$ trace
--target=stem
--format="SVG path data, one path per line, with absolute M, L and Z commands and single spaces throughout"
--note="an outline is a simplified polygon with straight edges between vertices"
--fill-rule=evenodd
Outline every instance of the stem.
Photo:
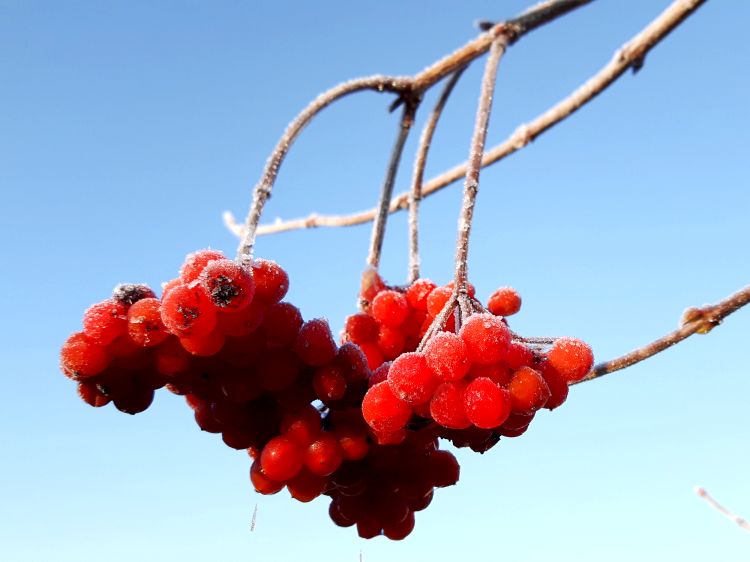
M 615 359 L 598 364 L 579 382 L 591 380 L 633 365 L 663 351 L 696 333 L 707 333 L 721 322 L 724 318 L 746 305 L 750 302 L 750 284 L 716 304 L 698 308 L 689 308 L 683 315 L 683 322 L 680 328 L 642 347 Z
M 485 67 L 477 111 L 474 131 L 471 143 L 464 188 L 464 195 L 459 223 L 456 256 L 455 286 L 459 294 L 466 294 L 467 272 L 468 244 L 476 199 L 478 191 L 482 157 L 484 149 L 491 110 L 498 66 L 508 43 L 508 36 L 501 35 L 492 45 Z
M 442 92 L 425 125 L 421 135 L 413 170 L 412 184 L 409 197 L 409 275 L 408 279 L 409 285 L 417 280 L 420 274 L 420 267 L 418 237 L 418 215 L 419 205 L 422 195 L 422 184 L 427 157 L 435 130 L 443 110 L 459 78 L 467 67 L 462 67 L 455 72 L 446 83 Z
M 702 487 L 695 487 L 695 493 L 702 498 L 712 507 L 727 518 L 737 524 L 738 526 L 746 531 L 750 532 L 750 523 L 742 517 L 735 514 L 721 504 L 716 500 Z
M 616 52 L 609 63 L 582 85 L 558 103 L 531 121 L 518 127 L 508 139 L 484 153 L 482 167 L 491 165 L 525 147 L 542 134 L 568 117 L 603 91 L 618 79 L 630 68 L 639 68 L 648 52 L 706 1 L 704 0 L 676 0 L 670 6 L 624 46 Z M 374 219 L 376 211 L 372 209 L 344 216 L 330 216 L 313 214 L 308 217 L 264 225 L 259 228 L 258 234 L 269 234 L 291 230 L 324 226 L 329 227 L 352 226 L 368 222 Z M 467 163 L 462 163 L 442 173 L 425 183 L 422 188 L 422 198 L 431 195 L 466 176 Z M 409 193 L 401 193 L 391 201 L 390 213 L 408 208 Z M 225 218 L 231 230 L 236 231 L 235 227 Z
M 335 101 L 352 93 L 364 90 L 375 90 L 379 92 L 393 92 L 402 95 L 411 91 L 411 80 L 407 78 L 401 78 L 377 75 L 353 80 L 341 84 L 321 94 L 314 100 L 288 125 L 268 159 L 261 177 L 254 189 L 252 204 L 245 223 L 245 228 L 237 254 L 237 260 L 248 263 L 252 258 L 252 252 L 258 224 L 263 207 L 269 197 L 278 173 L 279 168 L 290 147 L 308 123 L 322 110 Z
M 404 146 L 414 121 L 415 114 L 420 102 L 419 97 L 413 97 L 405 100 L 403 112 L 395 142 L 391 154 L 382 188 L 376 217 L 373 225 L 369 252 L 367 259 L 367 264 L 374 269 L 378 270 L 388 213 L 388 208 L 392 195 L 396 176 Z

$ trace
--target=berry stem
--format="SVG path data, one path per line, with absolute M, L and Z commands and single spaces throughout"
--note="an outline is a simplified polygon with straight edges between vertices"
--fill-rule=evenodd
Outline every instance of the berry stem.
M 254 188 L 253 199 L 245 224 L 237 254 L 237 260 L 243 263 L 248 262 L 252 259 L 252 252 L 258 226 L 263 207 L 270 195 L 280 167 L 292 144 L 310 121 L 321 111 L 335 101 L 349 94 L 365 90 L 373 90 L 379 92 L 391 92 L 403 95 L 411 91 L 412 79 L 378 75 L 351 80 L 338 85 L 321 94 L 299 113 L 287 127 L 269 157 L 259 181 Z
M 459 223 L 455 265 L 455 287 L 459 294 L 467 295 L 467 269 L 468 245 L 475 204 L 479 186 L 479 178 L 492 104 L 498 66 L 510 39 L 505 35 L 501 33 L 491 46 L 489 55 L 485 65 L 473 136 L 471 143 L 464 188 L 464 195 Z
M 432 322 L 425 333 L 417 348 L 417 351 L 422 351 L 429 340 L 439 331 L 440 331 L 447 321 L 450 314 L 454 312 L 458 298 L 458 293 L 455 289 L 439 313 Z
M 381 191 L 377 215 L 373 224 L 369 253 L 367 259 L 367 264 L 377 271 L 381 255 L 383 241 L 388 215 L 388 207 L 393 191 L 396 176 L 404 146 L 414 121 L 415 115 L 421 99 L 421 95 L 404 96 L 404 106 L 397 134 L 387 168 Z
M 422 195 L 422 186 L 426 161 L 436 127 L 445 106 L 457 82 L 467 67 L 465 66 L 453 73 L 446 83 L 424 127 L 420 138 L 419 145 L 414 163 L 411 188 L 409 192 L 409 271 L 408 284 L 412 283 L 420 277 L 420 267 L 418 237 L 418 215 L 419 205 Z

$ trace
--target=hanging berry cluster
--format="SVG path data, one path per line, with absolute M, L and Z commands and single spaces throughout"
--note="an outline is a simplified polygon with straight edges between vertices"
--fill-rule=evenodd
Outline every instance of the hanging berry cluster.
M 406 537 L 414 528 L 414 513 L 430 505 L 434 488 L 452 485 L 458 481 L 459 467 L 452 453 L 439 449 L 438 437 L 484 452 L 504 437 L 522 434 L 539 408 L 557 408 L 567 397 L 568 383 L 582 378 L 593 362 L 589 347 L 571 338 L 556 339 L 547 352 L 521 341 L 510 331 L 504 317 L 520 309 L 520 299 L 513 289 L 501 289 L 488 300 L 489 311 L 468 316 L 457 331 L 454 315 L 439 332 L 424 338 L 453 291 L 452 285 L 441 287 L 421 278 L 405 289 L 386 286 L 376 273 L 369 274 L 362 292 L 363 312 L 347 317 L 340 347 L 336 344 L 325 319 L 304 320 L 296 306 L 283 301 L 289 282 L 286 272 L 273 261 L 257 259 L 247 268 L 211 249 L 189 254 L 177 278 L 165 284 L 161 299 L 146 285 L 119 285 L 111 298 L 90 307 L 83 316 L 83 331 L 72 334 L 61 348 L 62 373 L 77 382 L 80 398 L 98 408 L 111 402 L 121 411 L 134 415 L 147 409 L 159 387 L 185 397 L 201 430 L 221 434 L 226 446 L 247 451 L 253 460 L 249 475 L 256 491 L 271 495 L 286 487 L 292 497 L 305 503 L 323 494 L 331 497 L 329 516 L 339 526 L 356 526 L 360 537 L 383 535 L 396 540 Z

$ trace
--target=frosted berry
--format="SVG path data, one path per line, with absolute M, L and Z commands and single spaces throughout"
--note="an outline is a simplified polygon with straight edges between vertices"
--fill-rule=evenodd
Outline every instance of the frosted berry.
M 407 299 L 402 293 L 392 290 L 384 290 L 376 295 L 371 304 L 371 314 L 380 324 L 392 327 L 396 327 L 402 324 L 407 318 L 409 311 L 409 307 Z
M 551 395 L 550 389 L 541 374 L 537 371 L 529 367 L 523 367 L 514 373 L 509 385 L 509 389 L 511 396 L 513 412 L 533 412 L 543 407 Z
M 504 389 L 488 378 L 480 376 L 469 383 L 464 393 L 464 410 L 471 423 L 477 427 L 485 429 L 490 429 L 501 425 L 507 418 L 511 411 L 511 396 L 509 391 Z
M 200 285 L 181 285 L 172 289 L 163 299 L 161 309 L 162 320 L 169 331 L 178 336 L 201 336 L 210 333 L 216 325 L 216 309 L 212 304 L 205 289 Z
M 467 384 L 462 381 L 456 382 L 445 382 L 439 385 L 435 391 L 430 403 L 430 413 L 433 420 L 443 427 L 454 429 L 463 429 L 470 426 L 471 422 L 466 415 L 464 408 L 464 392 Z
M 468 356 L 468 348 L 462 339 L 454 333 L 448 332 L 440 332 L 431 338 L 424 347 L 424 355 L 428 365 L 438 378 L 445 381 L 459 380 L 467 374 L 471 366 Z
M 255 283 L 255 297 L 269 304 L 281 301 L 286 294 L 289 288 L 289 279 L 288 275 L 280 265 L 273 261 L 262 259 L 256 259 L 253 263 L 252 268 L 253 276 Z
M 120 302 L 113 300 L 107 300 L 102 302 L 94 304 L 85 311 L 83 318 L 83 332 L 95 343 L 106 346 L 127 331 L 127 306 Z
M 387 382 L 394 394 L 402 400 L 412 405 L 424 404 L 430 400 L 435 389 L 439 382 L 435 375 L 428 365 L 423 354 L 414 352 L 402 354 L 392 362 L 388 374 Z
M 180 276 L 182 283 L 187 284 L 197 280 L 203 270 L 210 262 L 215 260 L 226 259 L 223 253 L 217 250 L 205 249 L 188 254 L 183 264 L 180 269 Z
M 510 332 L 507 326 L 497 317 L 491 314 L 484 313 L 470 316 L 462 325 L 459 334 L 467 346 L 470 360 L 475 363 L 482 364 L 489 364 L 497 362 L 503 358 L 510 342 Z
M 405 427 L 411 416 L 412 411 L 409 405 L 394 394 L 386 381 L 370 388 L 364 396 L 362 404 L 362 412 L 365 420 L 375 431 L 383 433 L 393 433 Z
M 567 337 L 556 339 L 547 354 L 547 360 L 552 367 L 569 383 L 575 382 L 581 380 L 589 371 L 593 365 L 594 358 L 591 348 L 584 342 L 578 339 Z
M 518 312 L 521 307 L 521 298 L 517 291 L 511 287 L 503 287 L 496 290 L 489 298 L 487 304 L 487 308 L 492 314 L 500 316 L 509 316 Z
M 128 311 L 128 333 L 133 342 L 141 346 L 148 347 L 157 345 L 167 338 L 169 334 L 162 320 L 161 313 L 161 304 L 159 300 L 155 298 L 145 298 L 133 304 Z
M 255 283 L 250 270 L 231 260 L 222 259 L 212 261 L 205 267 L 199 277 L 200 283 L 206 291 L 212 303 L 218 308 L 228 310 L 236 310 L 248 305 L 253 298 L 255 291 Z
M 410 306 L 414 309 L 423 311 L 427 311 L 427 299 L 432 291 L 437 288 L 437 285 L 428 279 L 418 279 L 408 287 L 406 294 L 407 300 Z
M 335 357 L 337 349 L 335 342 L 333 338 L 327 321 L 323 319 L 314 319 L 304 323 L 300 329 L 293 346 L 294 351 L 305 364 L 312 366 L 321 366 L 331 361 Z
M 144 284 L 120 284 L 115 287 L 112 296 L 113 300 L 129 306 L 145 298 L 154 298 L 157 296 L 151 288 Z

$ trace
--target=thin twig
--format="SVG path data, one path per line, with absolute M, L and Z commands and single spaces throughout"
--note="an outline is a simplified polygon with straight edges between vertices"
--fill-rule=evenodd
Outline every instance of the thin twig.
M 482 160 L 483 167 L 493 164 L 526 146 L 540 135 L 568 117 L 603 91 L 625 73 L 628 68 L 640 68 L 647 53 L 707 0 L 677 0 L 617 52 L 612 60 L 580 87 L 551 108 L 526 124 L 519 126 L 511 136 L 485 153 Z M 371 209 L 348 215 L 331 216 L 315 214 L 305 218 L 283 221 L 261 226 L 257 234 L 269 234 L 306 228 L 351 226 L 371 221 L 375 215 L 375 210 Z M 426 197 L 465 177 L 467 166 L 465 162 L 444 172 L 425 183 L 422 189 L 422 197 Z M 390 212 L 395 212 L 408 208 L 409 192 L 398 194 L 391 202 Z
M 750 302 L 750 284 L 714 305 L 709 305 L 699 308 L 688 308 L 683 315 L 680 328 L 646 345 L 620 357 L 609 361 L 597 364 L 580 382 L 584 382 L 623 369 L 659 353 L 696 333 L 705 334 L 721 323 L 724 318 L 746 305 Z
M 460 295 L 466 293 L 468 280 L 467 271 L 468 245 L 477 193 L 479 188 L 479 178 L 494 94 L 498 66 L 508 44 L 508 37 L 501 34 L 492 45 L 485 67 L 475 123 L 469 154 L 461 212 L 459 222 L 455 262 L 455 286 Z
M 750 532 L 750 523 L 743 518 L 735 514 L 722 505 L 717 501 L 702 487 L 695 487 L 694 491 L 698 496 L 702 498 L 712 507 L 746 531 Z
M 388 213 L 389 202 L 392 196 L 396 176 L 404 146 L 414 121 L 415 115 L 420 102 L 419 97 L 413 97 L 405 102 L 399 128 L 389 161 L 380 196 L 377 215 L 373 225 L 369 252 L 367 258 L 367 265 L 374 269 L 378 270 Z
M 445 106 L 456 84 L 466 67 L 457 70 L 447 81 L 423 129 L 414 163 L 412 178 L 412 185 L 409 192 L 409 269 L 408 282 L 411 284 L 419 278 L 420 270 L 418 235 L 418 217 L 419 203 L 421 199 L 424 171 L 428 154 L 436 127 Z
M 403 95 L 411 91 L 412 79 L 377 75 L 349 81 L 341 84 L 320 95 L 307 106 L 287 127 L 268 159 L 261 177 L 253 192 L 253 201 L 245 223 L 242 240 L 238 249 L 238 260 L 245 262 L 251 260 L 252 250 L 256 231 L 263 207 L 270 194 L 280 166 L 290 147 L 294 141 L 307 124 L 322 110 L 335 101 L 350 94 L 365 90 L 374 90 L 380 92 L 391 92 Z

